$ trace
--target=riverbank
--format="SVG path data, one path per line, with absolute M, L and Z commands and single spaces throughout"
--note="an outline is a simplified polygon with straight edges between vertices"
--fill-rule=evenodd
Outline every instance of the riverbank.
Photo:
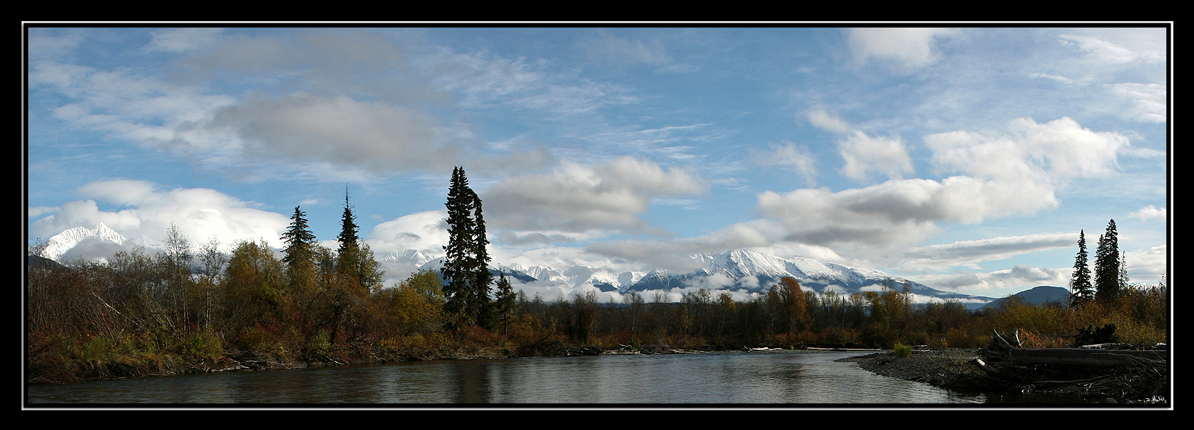
M 980 356 L 980 349 L 944 348 L 916 350 L 908 357 L 898 357 L 891 351 L 863 355 L 837 360 L 845 362 L 855 362 L 863 369 L 879 375 L 924 383 L 957 392 L 972 393 L 1048 396 L 1054 396 L 1061 402 L 1160 405 L 1167 403 L 1164 393 L 1159 394 L 1140 388 L 1143 383 L 1137 382 L 1146 378 L 1141 369 L 1113 369 L 1090 373 L 1081 379 L 1059 378 L 1052 380 L 1027 380 L 1019 384 L 1008 384 L 1004 381 L 993 380 L 971 361 Z
M 558 341 L 541 342 L 514 350 L 505 347 L 463 346 L 415 349 L 411 348 L 403 349 L 382 346 L 374 343 L 354 340 L 321 353 L 287 354 L 284 350 L 268 351 L 230 351 L 218 357 L 184 357 L 162 354 L 118 354 L 107 358 L 73 362 L 57 361 L 48 364 L 40 361 L 27 362 L 27 381 L 31 384 L 48 384 L 189 374 L 298 369 L 361 364 L 378 364 L 410 361 L 499 359 L 523 357 L 553 357 L 634 354 L 678 354 L 717 351 L 721 349 L 692 349 L 676 348 L 669 345 L 642 345 L 635 347 L 623 345 L 619 348 L 605 349 L 591 346 L 585 347 L 570 346 Z

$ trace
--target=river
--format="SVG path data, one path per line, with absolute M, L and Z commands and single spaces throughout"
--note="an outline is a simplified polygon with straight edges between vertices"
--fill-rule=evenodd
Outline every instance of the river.
M 315 368 L 296 370 L 202 374 L 101 381 L 67 384 L 38 384 L 26 386 L 28 406 L 73 406 L 77 407 L 159 405 L 311 405 L 349 406 L 512 405 L 666 406 L 671 405 L 876 405 L 899 404 L 928 405 L 985 403 L 983 395 L 962 395 L 925 384 L 875 375 L 859 368 L 856 363 L 834 361 L 864 352 L 820 352 L 798 351 L 778 353 L 749 353 L 739 352 L 649 355 L 617 355 L 489 360 L 446 360 Z

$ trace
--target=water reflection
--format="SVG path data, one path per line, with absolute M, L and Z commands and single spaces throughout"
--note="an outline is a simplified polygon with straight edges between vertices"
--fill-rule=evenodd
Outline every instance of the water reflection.
M 280 371 L 176 376 L 57 385 L 29 385 L 29 403 L 180 404 L 382 404 L 399 405 L 458 404 L 884 404 L 910 403 L 919 404 L 982 403 L 983 396 L 960 396 L 928 385 L 879 376 L 859 369 L 855 363 L 833 361 L 854 354 L 840 352 L 797 352 L 776 354 L 718 353 L 705 354 L 532 358 L 500 360 L 438 361 Z

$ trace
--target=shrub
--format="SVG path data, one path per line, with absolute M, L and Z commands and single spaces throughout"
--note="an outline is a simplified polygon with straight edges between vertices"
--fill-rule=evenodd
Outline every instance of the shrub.
M 223 344 L 219 336 L 211 332 L 201 331 L 195 333 L 183 342 L 179 348 L 182 355 L 199 358 L 219 358 L 223 353 Z
M 115 347 L 112 341 L 107 336 L 97 335 L 91 337 L 82 343 L 79 352 L 79 358 L 85 361 L 102 360 L 109 358 L 115 351 Z
M 236 344 L 242 350 L 259 352 L 264 351 L 268 351 L 273 349 L 273 340 L 274 336 L 258 324 L 240 331 Z
M 312 354 L 328 354 L 331 350 L 332 346 L 330 342 L 330 336 L 326 330 L 320 329 L 316 335 L 312 337 L 306 346 L 307 351 Z
M 908 357 L 912 355 L 912 347 L 908 345 L 899 344 L 897 343 L 894 348 L 894 353 L 897 358 L 903 358 Z

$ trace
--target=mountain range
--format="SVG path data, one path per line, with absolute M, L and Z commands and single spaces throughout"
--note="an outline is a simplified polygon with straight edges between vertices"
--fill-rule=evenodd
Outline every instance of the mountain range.
M 849 294 L 862 291 L 881 291 L 886 287 L 900 292 L 906 284 L 918 302 L 953 299 L 974 310 L 992 302 L 994 298 L 941 291 L 916 282 L 873 269 L 859 268 L 802 257 L 781 257 L 743 249 L 713 254 L 698 254 L 689 256 L 697 269 L 683 273 L 673 273 L 660 269 L 648 271 L 621 271 L 578 265 L 565 268 L 494 264 L 490 269 L 495 273 L 505 273 L 516 289 L 531 287 L 547 287 L 562 291 L 590 287 L 606 292 L 625 293 L 705 288 L 711 290 L 734 290 L 742 292 L 764 292 L 784 277 L 793 277 L 805 288 L 821 293 Z M 117 251 L 136 246 L 160 248 L 160 244 L 145 238 L 132 241 L 100 223 L 95 228 L 77 227 L 62 232 L 48 239 L 42 256 L 59 262 L 70 261 L 85 255 L 110 255 Z M 439 271 L 444 259 L 411 249 L 398 252 L 381 253 L 377 257 L 387 272 L 396 275 L 421 270 Z
M 794 257 L 785 258 L 743 249 L 715 254 L 698 254 L 690 256 L 701 268 L 686 273 L 672 274 L 662 269 L 645 272 L 621 272 L 585 266 L 575 266 L 562 270 L 541 266 L 526 267 L 519 265 L 493 267 L 491 271 L 504 273 L 513 280 L 512 285 L 549 285 L 576 288 L 590 286 L 603 291 L 623 293 L 681 289 L 737 290 L 748 292 L 765 292 L 783 277 L 793 277 L 802 287 L 821 293 L 849 294 L 862 291 L 881 291 L 887 287 L 901 292 L 905 282 L 919 303 L 930 300 L 957 300 L 970 309 L 977 309 L 996 299 L 943 291 L 900 277 L 893 276 L 881 271 L 822 262 L 810 258 Z M 438 271 L 443 263 L 443 258 L 436 258 L 420 266 L 420 270 Z

